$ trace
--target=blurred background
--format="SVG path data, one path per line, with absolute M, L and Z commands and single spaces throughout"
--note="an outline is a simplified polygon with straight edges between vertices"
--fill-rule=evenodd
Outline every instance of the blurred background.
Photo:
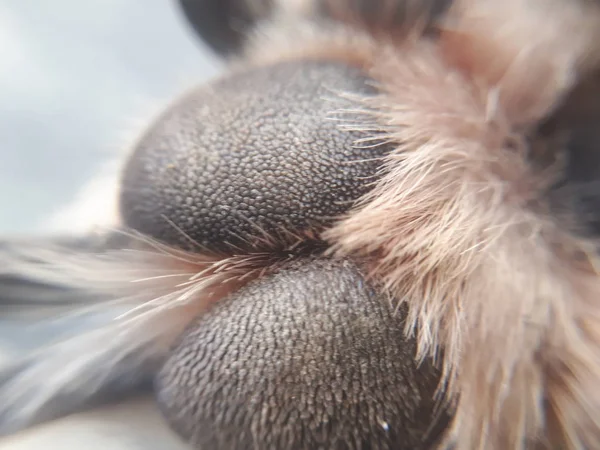
M 220 69 L 219 62 L 190 30 L 174 0 L 1 0 L 0 5 L 0 196 L 0 233 L 22 233 L 40 230 L 49 217 L 75 199 L 77 193 L 104 164 L 129 145 L 139 132 L 169 101 L 186 89 L 215 75 Z

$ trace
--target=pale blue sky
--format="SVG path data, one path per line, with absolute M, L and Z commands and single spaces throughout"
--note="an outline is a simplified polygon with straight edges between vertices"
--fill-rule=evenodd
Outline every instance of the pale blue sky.
M 218 72 L 218 62 L 191 33 L 172 0 L 2 0 L 0 7 L 0 166 L 0 233 L 25 232 L 33 230 L 59 207 L 73 198 L 77 190 L 111 154 L 126 143 L 133 120 L 152 115 L 176 94 Z

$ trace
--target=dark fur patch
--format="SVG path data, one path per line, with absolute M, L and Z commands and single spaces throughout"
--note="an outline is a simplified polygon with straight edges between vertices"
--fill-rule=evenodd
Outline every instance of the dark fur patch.
M 553 212 L 566 221 L 568 226 L 574 231 L 585 235 L 600 236 L 600 75 L 596 73 L 578 84 L 551 117 L 540 126 L 537 134 L 550 143 L 546 148 L 548 158 L 558 157 L 562 159 L 563 163 L 556 182 L 551 188 L 549 195 Z
M 186 19 L 196 33 L 217 53 L 225 56 L 238 52 L 248 33 L 253 27 L 256 21 L 270 13 L 272 0 L 253 0 L 253 5 L 260 5 L 260 7 L 250 8 L 248 0 L 178 0 Z
M 412 28 L 418 23 L 426 29 L 445 15 L 454 0 L 317 0 L 320 12 L 322 16 L 353 25 L 367 30 L 374 35 L 381 35 L 394 36 Z

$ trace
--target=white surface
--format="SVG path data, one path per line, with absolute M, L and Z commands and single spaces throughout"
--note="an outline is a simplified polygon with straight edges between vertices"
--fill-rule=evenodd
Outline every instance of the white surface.
M 190 448 L 168 429 L 158 411 L 149 398 L 137 398 L 119 405 L 97 409 L 92 412 L 80 414 L 43 425 L 13 436 L 0 439 L 0 450 L 155 450 L 190 450 Z

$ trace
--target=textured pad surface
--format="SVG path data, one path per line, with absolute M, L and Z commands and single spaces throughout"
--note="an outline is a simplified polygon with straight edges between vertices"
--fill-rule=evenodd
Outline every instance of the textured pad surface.
M 159 376 L 157 385 L 159 402 L 166 416 L 180 434 L 201 449 L 237 450 L 246 449 L 379 449 L 412 450 L 426 448 L 444 421 L 442 416 L 437 416 L 433 395 L 439 379 L 436 371 L 426 362 L 418 366 L 415 360 L 415 343 L 403 336 L 403 313 L 395 311 L 388 299 L 378 294 L 366 284 L 354 265 L 348 262 L 314 261 L 297 261 L 288 269 L 250 284 L 217 306 L 191 327 Z
M 166 113 L 139 143 L 125 171 L 121 208 L 126 225 L 171 244 L 189 247 L 192 240 L 209 249 L 228 250 L 231 244 L 247 249 L 266 235 L 273 237 L 284 230 L 299 233 L 328 224 L 335 217 L 347 211 L 357 199 L 367 192 L 388 146 L 372 142 L 357 144 L 367 133 L 347 130 L 344 125 L 360 123 L 365 127 L 365 117 L 358 121 L 357 102 L 344 99 L 339 93 L 368 95 L 376 92 L 358 69 L 334 62 L 296 61 L 248 70 L 231 75 L 190 94 Z

